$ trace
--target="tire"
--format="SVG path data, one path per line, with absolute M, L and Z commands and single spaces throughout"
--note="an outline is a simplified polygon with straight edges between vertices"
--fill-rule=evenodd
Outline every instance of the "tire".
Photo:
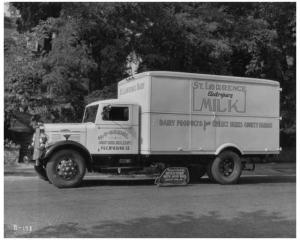
M 217 182 L 224 185 L 229 184 L 236 184 L 239 179 L 242 172 L 242 164 L 240 158 L 240 157 L 237 153 L 230 151 L 224 151 L 218 155 L 212 163 L 211 168 L 211 172 L 212 176 L 215 180 Z
M 52 182 L 56 187 L 61 188 L 68 188 L 77 187 L 81 182 L 85 174 L 86 169 L 86 165 L 84 160 L 82 156 L 76 151 L 69 149 L 64 149 L 66 150 L 61 150 L 55 153 L 50 159 L 47 164 L 46 168 L 46 172 L 50 182 Z
M 215 183 L 216 181 L 213 176 L 211 171 L 212 163 L 213 162 L 211 162 L 207 164 L 206 168 L 206 172 L 208 177 L 211 182 Z
M 39 178 L 45 181 L 48 181 L 49 180 L 47 176 L 45 168 L 42 166 L 34 166 L 34 168 Z
M 188 167 L 190 179 L 191 182 L 197 182 L 201 179 L 200 178 L 204 176 L 206 172 L 206 168 L 204 166 L 194 165 L 196 166 L 192 166 Z

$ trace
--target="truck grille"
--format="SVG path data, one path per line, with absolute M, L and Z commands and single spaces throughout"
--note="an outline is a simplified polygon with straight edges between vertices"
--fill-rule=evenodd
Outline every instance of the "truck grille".
M 63 140 L 65 140 L 64 134 L 52 134 L 51 137 L 51 142 L 55 142 Z M 80 142 L 80 134 L 70 134 L 70 138 L 69 136 L 68 140 L 77 141 L 75 142 Z

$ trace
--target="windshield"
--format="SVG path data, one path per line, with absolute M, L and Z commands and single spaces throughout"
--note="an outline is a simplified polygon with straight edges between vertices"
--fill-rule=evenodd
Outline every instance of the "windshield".
M 83 120 L 84 123 L 88 122 L 92 122 L 95 123 L 97 113 L 98 109 L 98 106 L 100 105 L 95 105 L 87 107 L 86 107 L 84 115 Z

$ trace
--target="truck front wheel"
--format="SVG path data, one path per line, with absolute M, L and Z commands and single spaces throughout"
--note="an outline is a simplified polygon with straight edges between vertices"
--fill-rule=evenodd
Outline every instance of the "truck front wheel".
M 48 179 L 45 168 L 42 166 L 34 166 L 34 168 L 39 178 L 43 180 L 48 181 Z
M 49 179 L 56 187 L 61 188 L 69 188 L 78 186 L 81 182 L 84 176 L 86 169 L 86 165 L 84 160 L 82 156 L 76 151 L 69 149 L 65 149 L 57 152 L 51 157 L 47 164 L 46 169 L 47 175 Z
M 224 151 L 217 156 L 213 162 L 211 166 L 211 174 L 212 176 L 215 181 L 221 184 L 233 184 L 237 182 L 241 174 L 242 170 L 242 166 L 240 158 L 238 154 L 232 151 Z

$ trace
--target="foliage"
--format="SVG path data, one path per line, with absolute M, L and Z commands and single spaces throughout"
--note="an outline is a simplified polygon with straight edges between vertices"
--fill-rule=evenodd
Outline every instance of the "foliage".
M 5 101 L 6 105 L 5 108 L 7 112 L 18 109 L 24 110 L 34 114 L 40 114 L 44 121 L 78 121 L 82 116 L 84 101 L 83 96 L 89 92 L 89 80 L 88 75 L 96 66 L 95 62 L 88 56 L 88 50 L 85 44 L 80 42 L 77 37 L 73 27 L 76 23 L 69 21 L 65 23 L 61 20 L 51 18 L 41 22 L 35 27 L 33 32 L 26 35 L 15 33 L 13 38 L 7 38 L 6 42 L 8 46 L 5 52 L 5 92 Z M 40 54 L 33 54 L 31 50 L 27 48 L 27 42 L 28 38 L 38 41 L 51 37 L 56 32 L 56 38 L 52 40 L 52 50 L 48 53 L 44 51 Z
M 91 82 L 90 87 L 91 91 L 105 87 L 114 83 L 127 76 L 126 71 L 126 59 L 131 50 L 128 45 L 128 41 L 126 37 L 126 23 L 123 21 L 121 9 L 122 4 L 116 3 L 96 3 L 98 4 L 90 3 L 67 3 L 64 8 L 63 17 L 69 17 L 71 16 L 75 18 L 78 27 L 77 32 L 79 39 L 83 40 L 89 47 L 92 57 L 97 64 L 97 69 L 90 78 Z
M 113 99 L 117 98 L 117 84 L 113 84 L 109 86 L 106 86 L 102 89 L 100 90 L 96 90 L 92 92 L 88 95 L 87 95 L 85 99 L 87 105 L 88 104 L 92 102 L 107 99 Z
M 39 25 L 39 30 L 41 27 L 45 33 L 45 25 L 49 25 L 46 32 L 57 33 L 55 38 L 52 41 L 52 49 L 43 60 L 42 65 L 45 72 L 42 78 L 42 82 L 47 88 L 48 97 L 62 103 L 71 103 L 72 107 L 82 110 L 83 100 L 84 100 L 83 96 L 89 92 L 90 76 L 96 69 L 97 65 L 94 60 L 90 57 L 89 50 L 85 42 L 79 39 L 76 29 L 77 23 L 74 19 L 69 19 L 68 21 L 58 22 L 62 20 L 53 20 L 51 24 L 44 22 Z M 75 120 L 81 118 L 82 113 L 75 111 Z
M 295 133 L 296 89 L 296 49 L 295 40 L 296 36 L 295 3 L 274 3 L 262 2 L 240 3 L 236 2 L 204 3 L 197 2 L 175 3 L 99 3 L 12 3 L 20 11 L 21 17 L 18 25 L 20 31 L 30 30 L 36 38 L 47 38 L 51 43 L 51 48 L 44 52 L 38 57 L 29 57 L 24 53 L 23 65 L 12 66 L 18 54 L 9 53 L 6 57 L 11 58 L 5 66 L 5 71 L 18 76 L 9 77 L 11 85 L 14 81 L 28 89 L 29 95 L 42 91 L 52 102 L 59 101 L 64 104 L 71 104 L 72 108 L 70 118 L 79 118 L 84 100 L 88 101 L 116 96 L 116 82 L 127 76 L 128 57 L 134 54 L 138 60 L 138 71 L 157 70 L 179 71 L 265 78 L 279 81 L 283 89 L 281 98 L 282 130 L 289 133 Z M 17 91 L 22 88 L 9 85 L 6 92 Z M 19 94 L 26 97 L 25 91 Z
M 4 142 L 4 147 L 7 148 L 20 148 L 20 145 L 19 145 L 8 139 L 5 139 Z
M 39 59 L 32 55 L 31 51 L 27 49 L 26 44 L 26 35 L 24 34 L 13 33 L 11 36 L 7 36 L 4 41 L 6 47 L 5 51 L 4 72 L 5 103 L 5 110 L 8 111 L 17 109 L 22 108 L 22 112 L 26 106 L 27 108 L 30 97 L 35 95 L 39 93 L 39 89 L 41 82 L 41 76 L 43 73 L 39 66 L 40 66 L 40 59 Z
M 18 19 L 17 24 L 17 30 L 20 32 L 24 32 L 30 30 L 39 23 L 40 20 L 45 20 L 49 17 L 59 17 L 60 12 L 62 4 L 63 3 L 55 2 L 38 2 L 34 3 L 26 2 L 13 2 L 12 1 L 11 6 L 19 10 L 21 16 L 22 17 Z

